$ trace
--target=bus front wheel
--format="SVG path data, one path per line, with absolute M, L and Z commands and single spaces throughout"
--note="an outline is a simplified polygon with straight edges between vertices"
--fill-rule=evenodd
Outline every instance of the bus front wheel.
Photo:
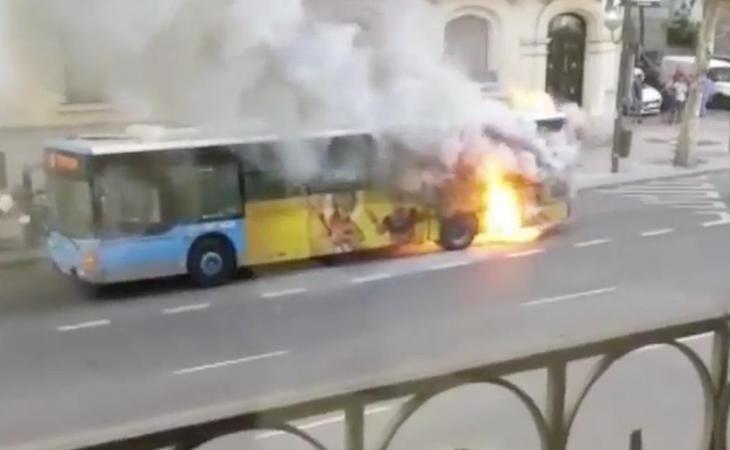
M 196 242 L 190 250 L 188 260 L 188 271 L 194 283 L 201 287 L 212 287 L 224 284 L 232 278 L 235 270 L 235 255 L 231 245 L 222 238 L 214 237 L 206 237 Z
M 452 217 L 442 219 L 440 225 L 439 242 L 440 246 L 446 250 L 461 250 L 470 246 L 476 236 L 478 229 L 478 219 L 472 214 L 459 214 Z

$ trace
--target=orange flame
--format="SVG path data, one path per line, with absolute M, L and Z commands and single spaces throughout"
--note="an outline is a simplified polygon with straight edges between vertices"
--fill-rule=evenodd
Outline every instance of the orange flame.
M 506 172 L 495 164 L 491 164 L 485 169 L 486 186 L 484 202 L 486 206 L 483 219 L 485 226 L 485 234 L 483 238 L 488 242 L 521 243 L 534 241 L 539 237 L 540 231 L 536 228 L 523 226 L 523 215 L 524 205 L 517 188 L 505 179 Z

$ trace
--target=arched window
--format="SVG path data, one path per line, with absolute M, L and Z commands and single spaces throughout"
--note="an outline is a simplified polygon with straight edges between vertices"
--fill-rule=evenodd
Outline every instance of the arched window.
M 483 82 L 493 81 L 493 75 L 489 70 L 488 50 L 490 27 L 488 20 L 479 16 L 465 15 L 452 20 L 446 25 L 445 34 L 445 56 L 465 70 L 472 80 Z
M 570 13 L 555 16 L 549 24 L 548 35 L 549 40 L 546 73 L 546 90 L 560 100 L 581 104 L 583 99 L 583 90 L 584 68 L 586 37 L 586 24 L 580 16 Z

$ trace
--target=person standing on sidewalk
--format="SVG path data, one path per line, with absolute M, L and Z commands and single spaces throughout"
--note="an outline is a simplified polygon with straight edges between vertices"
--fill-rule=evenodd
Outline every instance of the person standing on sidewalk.
M 700 117 L 704 117 L 707 113 L 708 106 L 712 99 L 715 93 L 715 85 L 714 81 L 711 76 L 705 73 L 701 75 L 700 79 L 701 85 L 702 98 L 700 112 Z
M 674 77 L 667 80 L 663 80 L 662 95 L 662 121 L 668 124 L 672 123 L 673 114 L 676 107 L 676 93 L 674 87 Z
M 632 111 L 636 118 L 637 123 L 642 123 L 643 96 L 644 82 L 644 75 L 642 71 L 637 71 L 634 78 L 632 85 L 631 93 L 632 107 Z
M 670 123 L 679 123 L 685 108 L 689 86 L 684 74 L 679 73 L 675 75 L 675 80 L 673 84 L 674 95 L 675 99 L 674 106 L 670 120 Z

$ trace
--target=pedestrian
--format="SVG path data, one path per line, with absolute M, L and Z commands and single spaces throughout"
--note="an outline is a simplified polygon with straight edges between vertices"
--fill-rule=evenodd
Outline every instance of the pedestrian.
M 631 105 L 632 112 L 636 117 L 637 123 L 642 123 L 643 95 L 644 83 L 644 73 L 640 70 L 636 72 L 634 79 L 632 83 L 631 96 Z
M 676 107 L 676 93 L 674 87 L 674 82 L 673 78 L 663 80 L 662 87 L 662 103 L 663 123 L 671 124 L 674 111 Z
M 675 80 L 673 84 L 675 102 L 670 121 L 670 123 L 679 123 L 684 112 L 686 104 L 689 87 L 688 82 L 685 75 L 681 73 L 677 73 L 675 76 Z
M 0 194 L 0 217 L 6 216 L 11 214 L 9 213 L 14 209 L 15 203 L 11 195 L 9 194 Z
M 712 99 L 715 94 L 715 83 L 711 76 L 705 73 L 701 77 L 701 86 L 702 98 L 700 110 L 700 117 L 704 117 L 707 113 L 708 107 Z

